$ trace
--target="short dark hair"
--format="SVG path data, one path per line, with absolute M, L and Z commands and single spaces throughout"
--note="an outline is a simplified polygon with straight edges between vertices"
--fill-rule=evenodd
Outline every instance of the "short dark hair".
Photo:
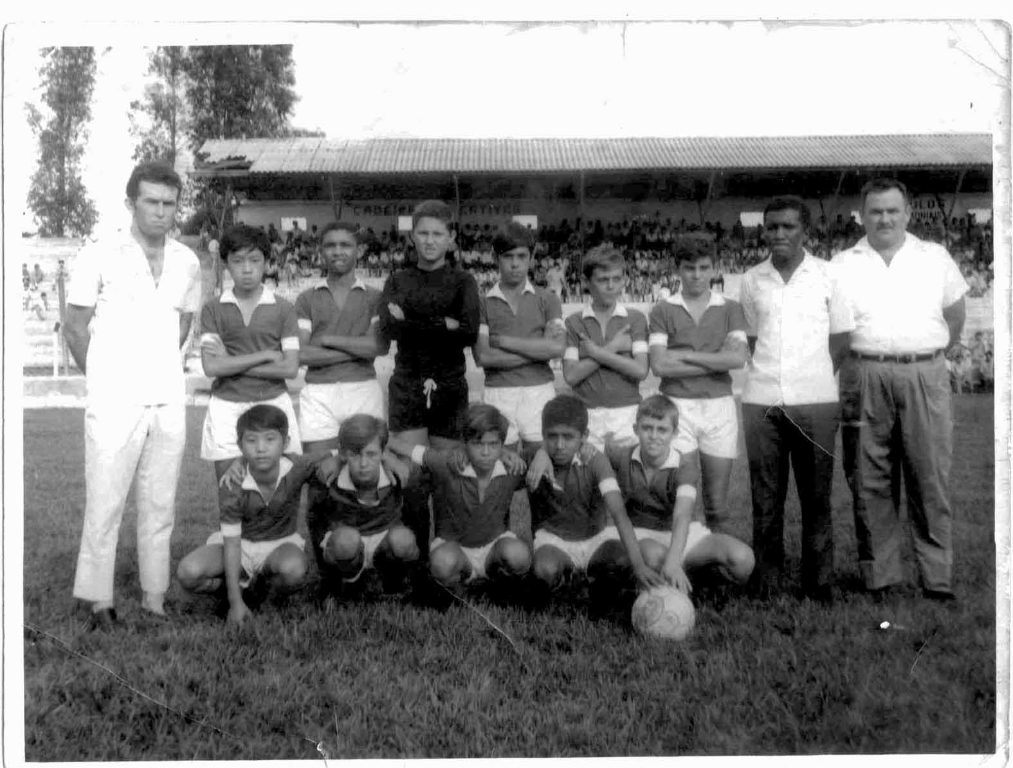
M 716 263 L 716 244 L 710 237 L 683 235 L 675 239 L 673 246 L 674 254 L 677 265 L 687 262 L 693 263 L 704 258 L 710 259 L 712 263 Z
M 511 221 L 501 227 L 493 239 L 492 245 L 494 253 L 499 256 L 517 248 L 524 248 L 531 249 L 534 239 L 531 230 L 526 226 L 517 222 Z
M 266 259 L 271 253 L 271 246 L 266 232 L 259 228 L 244 224 L 237 224 L 226 230 L 219 244 L 220 258 L 225 262 L 231 253 L 248 249 L 255 249 L 260 251 Z
M 319 235 L 319 240 L 322 243 L 325 236 L 332 231 L 344 231 L 350 233 L 355 239 L 357 245 L 364 244 L 360 235 L 359 228 L 356 224 L 342 220 L 330 222 L 324 226 Z
M 581 262 L 581 272 L 588 281 L 592 278 L 595 269 L 606 269 L 621 268 L 625 271 L 626 262 L 622 252 L 616 248 L 604 245 L 600 245 L 589 250 L 584 256 Z
M 652 418 L 657 419 L 670 418 L 674 429 L 678 429 L 679 417 L 678 407 L 666 396 L 661 394 L 655 394 L 644 399 L 637 409 L 635 421 L 639 422 L 640 418 Z
M 372 415 L 359 413 L 348 417 L 340 425 L 338 436 L 339 450 L 355 453 L 361 452 L 369 443 L 378 437 L 381 450 L 385 449 L 388 438 L 388 428 L 385 421 Z
M 574 428 L 583 434 L 587 431 L 589 418 L 586 405 L 578 398 L 572 395 L 564 394 L 555 397 L 546 404 L 542 412 L 542 426 L 543 432 L 554 426 L 562 425 Z
M 896 179 L 888 177 L 879 177 L 867 181 L 862 187 L 860 193 L 861 204 L 863 211 L 867 196 L 871 193 L 878 193 L 896 189 L 900 191 L 906 204 L 910 203 L 910 196 L 906 185 L 902 182 Z
M 426 200 L 419 203 L 412 212 L 412 225 L 413 231 L 421 218 L 433 218 L 442 221 L 449 229 L 450 225 L 453 220 L 453 216 L 450 207 L 445 203 L 438 200 Z
M 507 418 L 494 406 L 482 403 L 476 403 L 469 406 L 465 415 L 463 429 L 463 438 L 465 442 L 481 439 L 488 432 L 497 432 L 502 442 L 506 441 L 509 425 Z
M 265 404 L 258 404 L 245 411 L 237 420 L 236 429 L 238 441 L 242 441 L 244 434 L 248 431 L 261 431 L 276 430 L 284 437 L 288 437 L 289 424 L 285 412 L 276 406 Z
M 804 200 L 800 197 L 795 195 L 786 195 L 776 197 L 769 202 L 764 209 L 763 213 L 764 223 L 769 213 L 793 210 L 797 212 L 800 225 L 802 226 L 803 230 L 808 230 L 810 225 L 811 215 L 810 211 Z
M 139 164 L 133 169 L 126 186 L 126 195 L 131 201 L 136 201 L 139 191 L 139 186 L 142 181 L 157 184 L 163 184 L 177 189 L 177 201 L 182 188 L 182 179 L 170 165 L 162 161 L 147 161 Z

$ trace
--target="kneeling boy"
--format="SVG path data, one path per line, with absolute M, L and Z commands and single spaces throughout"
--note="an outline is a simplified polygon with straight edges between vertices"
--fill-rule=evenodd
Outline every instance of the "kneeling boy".
M 730 535 L 712 532 L 704 525 L 691 519 L 696 499 L 697 471 L 695 462 L 689 461 L 671 445 L 677 434 L 679 416 L 677 407 L 665 395 L 654 395 L 644 400 L 637 410 L 635 429 L 639 445 L 625 448 L 609 442 L 605 453 L 615 471 L 628 516 L 648 567 L 659 570 L 672 585 L 686 592 L 692 591 L 687 572 L 714 565 L 728 579 L 744 585 L 754 567 L 754 556 L 749 546 Z
M 433 479 L 433 497 L 435 536 L 430 545 L 429 565 L 433 579 L 451 589 L 480 577 L 508 581 L 527 574 L 531 564 L 531 554 L 527 545 L 508 529 L 510 505 L 514 492 L 523 485 L 523 474 L 509 474 L 503 460 L 514 456 L 503 449 L 509 426 L 507 419 L 494 407 L 484 404 L 471 404 L 465 415 L 463 432 L 466 463 L 459 470 L 455 451 L 441 451 L 415 445 L 401 438 L 391 438 L 390 447 L 394 452 L 411 458 L 413 462 L 428 469 Z
M 588 432 L 588 409 L 577 397 L 560 394 L 546 405 L 542 413 L 543 447 L 536 456 L 528 473 L 534 548 L 533 573 L 550 590 L 558 589 L 573 571 L 586 572 L 593 585 L 601 580 L 616 582 L 613 586 L 622 586 L 631 568 L 638 582 L 645 587 L 664 584 L 662 576 L 645 562 L 626 512 L 615 475 L 605 456 L 597 451 L 590 452 L 590 460 L 584 460 L 580 454 Z M 614 525 L 607 524 L 610 515 Z
M 337 437 L 339 470 L 336 479 L 329 486 L 311 485 L 307 519 L 313 549 L 321 575 L 327 586 L 356 582 L 367 568 L 375 567 L 388 583 L 404 575 L 407 565 L 419 559 L 419 550 L 414 535 L 402 522 L 403 489 L 400 480 L 383 466 L 382 457 L 388 441 L 387 424 L 370 414 L 354 414 L 341 423 Z
M 307 568 L 303 537 L 297 533 L 297 520 L 302 486 L 316 471 L 319 462 L 308 457 L 283 455 L 290 444 L 288 416 L 277 406 L 258 404 L 241 414 L 236 425 L 238 444 L 247 470 L 238 488 L 225 483 L 218 488 L 221 530 L 212 534 L 205 544 L 184 557 L 177 568 L 177 577 L 185 590 L 210 594 L 226 587 L 229 605 L 228 621 L 240 624 L 251 614 L 246 599 L 261 595 L 273 588 L 281 592 L 294 591 L 302 586 Z

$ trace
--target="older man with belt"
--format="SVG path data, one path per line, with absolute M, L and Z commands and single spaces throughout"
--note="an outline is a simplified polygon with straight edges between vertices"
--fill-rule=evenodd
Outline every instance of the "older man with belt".
M 874 179 L 862 188 L 862 222 L 867 236 L 834 258 L 853 308 L 856 327 L 852 335 L 851 356 L 841 371 L 842 412 L 845 472 L 853 493 L 860 567 L 866 590 L 880 594 L 905 580 L 901 559 L 902 531 L 899 515 L 899 481 L 903 475 L 923 594 L 931 600 L 954 600 L 952 585 L 952 517 L 948 491 L 952 452 L 952 420 L 949 379 L 944 354 L 949 345 L 958 343 L 965 318 L 964 293 L 969 289 L 954 261 L 941 245 L 923 241 L 906 231 L 912 209 L 905 184 L 893 179 Z

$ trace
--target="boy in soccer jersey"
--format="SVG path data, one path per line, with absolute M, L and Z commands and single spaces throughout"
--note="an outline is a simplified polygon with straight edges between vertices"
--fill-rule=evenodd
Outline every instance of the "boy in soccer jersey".
M 320 572 L 327 586 L 356 582 L 367 568 L 376 567 L 388 584 L 404 575 L 406 566 L 419 558 L 419 550 L 412 532 L 401 522 L 403 495 L 401 480 L 383 465 L 383 456 L 388 440 L 387 426 L 383 420 L 369 414 L 354 414 L 343 421 L 338 435 L 337 476 L 328 486 L 316 484 L 310 486 L 310 501 L 307 520 L 312 546 Z
M 674 586 L 688 593 L 692 588 L 686 572 L 713 565 L 728 579 L 741 584 L 747 583 L 754 566 L 753 552 L 746 544 L 727 534 L 711 532 L 705 525 L 691 520 L 696 498 L 698 471 L 690 456 L 680 453 L 673 443 L 676 438 L 680 416 L 676 405 L 663 394 L 647 397 L 638 408 L 635 429 L 639 441 L 637 446 L 621 447 L 611 442 L 606 445 L 606 455 L 615 472 L 626 510 L 646 564 L 659 571 Z
M 233 287 L 205 304 L 201 316 L 201 347 L 204 372 L 213 379 L 204 428 L 200 457 L 213 462 L 218 480 L 241 452 L 236 441 L 235 424 L 241 414 L 257 403 L 273 405 L 284 411 L 288 421 L 293 453 L 301 453 L 300 438 L 292 402 L 284 380 L 297 377 L 299 363 L 299 340 L 296 313 L 291 304 L 268 289 L 262 282 L 266 255 L 271 250 L 266 233 L 256 228 L 241 224 L 226 230 L 220 245 L 220 256 L 233 281 Z
M 389 346 L 378 333 L 378 307 L 380 292 L 356 278 L 355 268 L 365 249 L 359 241 L 355 225 L 340 221 L 327 224 L 321 232 L 321 245 L 327 273 L 327 284 L 305 290 L 296 298 L 295 307 L 299 331 L 299 363 L 307 366 L 306 383 L 299 395 L 299 426 L 305 452 L 338 447 L 339 428 L 344 420 L 354 414 L 367 414 L 383 419 L 385 408 L 384 397 L 375 372 L 374 359 L 387 353 Z
M 527 545 L 508 529 L 510 505 L 514 492 L 523 486 L 523 474 L 510 474 L 503 460 L 517 461 L 516 456 L 503 450 L 508 428 L 507 419 L 492 406 L 485 404 L 472 404 L 466 411 L 463 427 L 465 465 L 460 469 L 453 451 L 443 451 L 412 444 L 402 438 L 391 438 L 390 447 L 395 453 L 411 458 L 412 462 L 427 469 L 432 476 L 435 517 L 435 536 L 430 546 L 429 561 L 431 575 L 441 585 L 453 589 L 476 579 L 485 578 L 510 583 L 527 573 L 531 564 L 531 553 Z
M 472 275 L 447 263 L 447 254 L 455 240 L 450 225 L 453 215 L 444 202 L 430 200 L 421 203 L 414 209 L 412 235 L 418 254 L 417 263 L 392 273 L 386 280 L 379 304 L 379 327 L 384 342 L 397 342 L 396 364 L 388 386 L 389 424 L 392 435 L 413 445 L 449 448 L 460 441 L 464 415 L 469 403 L 464 350 L 474 345 L 478 336 L 480 309 L 478 287 Z M 430 524 L 428 489 L 424 484 L 414 484 L 406 489 L 405 518 L 424 554 L 428 551 Z
M 543 446 L 532 461 L 528 477 L 534 547 L 532 571 L 537 579 L 552 592 L 562 586 L 574 571 L 586 572 L 590 582 L 617 581 L 616 577 L 631 570 L 638 583 L 646 587 L 664 584 L 663 576 L 645 561 L 625 509 L 615 474 L 605 456 L 597 451 L 582 451 L 588 428 L 588 409 L 577 397 L 561 394 L 547 404 L 542 415 Z
M 541 446 L 541 413 L 546 403 L 555 396 L 554 375 L 548 361 L 563 355 L 566 335 L 559 298 L 547 290 L 533 286 L 528 277 L 531 259 L 532 233 L 526 226 L 512 221 L 500 230 L 492 242 L 499 264 L 499 281 L 483 296 L 478 340 L 474 350 L 477 363 L 485 369 L 484 401 L 496 407 L 509 421 L 509 430 L 506 441 L 508 447 L 514 447 L 520 440 L 522 448 Z
M 733 462 L 738 451 L 738 415 L 729 371 L 745 366 L 748 351 L 745 316 L 739 304 L 710 289 L 714 268 L 714 243 L 700 238 L 682 238 L 674 247 L 682 289 L 659 301 L 650 312 L 649 352 L 652 371 L 661 378 L 660 390 L 679 408 L 676 448 L 683 456 L 698 450 L 705 513 L 708 525 L 718 531 L 727 519 L 727 497 Z
M 601 451 L 607 437 L 629 444 L 637 442 L 632 427 L 641 397 L 639 386 L 648 374 L 648 339 L 647 320 L 641 312 L 626 308 L 619 300 L 625 286 L 625 260 L 620 250 L 601 245 L 588 252 L 582 262 L 582 271 L 591 295 L 591 302 L 581 311 L 571 314 L 566 320 L 567 344 L 563 359 L 564 380 L 587 407 L 589 416 L 587 441 Z
M 217 593 L 225 586 L 229 602 L 228 622 L 241 625 L 250 615 L 248 600 L 252 602 L 272 589 L 282 593 L 296 590 L 302 587 L 307 568 L 303 537 L 296 532 L 302 485 L 316 472 L 321 454 L 316 458 L 285 454 L 289 445 L 288 416 L 274 405 L 258 404 L 245 410 L 239 417 L 235 428 L 245 471 L 239 485 L 223 484 L 219 486 L 220 531 L 213 533 L 204 545 L 185 556 L 177 567 L 177 577 L 184 590 L 200 593 Z

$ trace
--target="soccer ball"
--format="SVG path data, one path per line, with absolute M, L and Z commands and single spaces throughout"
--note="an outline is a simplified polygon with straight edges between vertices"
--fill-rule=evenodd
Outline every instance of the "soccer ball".
M 689 635 L 695 625 L 695 609 L 690 599 L 686 594 L 672 586 L 652 587 L 637 597 L 632 609 L 632 623 L 637 630 L 646 635 L 668 640 L 681 641 Z

